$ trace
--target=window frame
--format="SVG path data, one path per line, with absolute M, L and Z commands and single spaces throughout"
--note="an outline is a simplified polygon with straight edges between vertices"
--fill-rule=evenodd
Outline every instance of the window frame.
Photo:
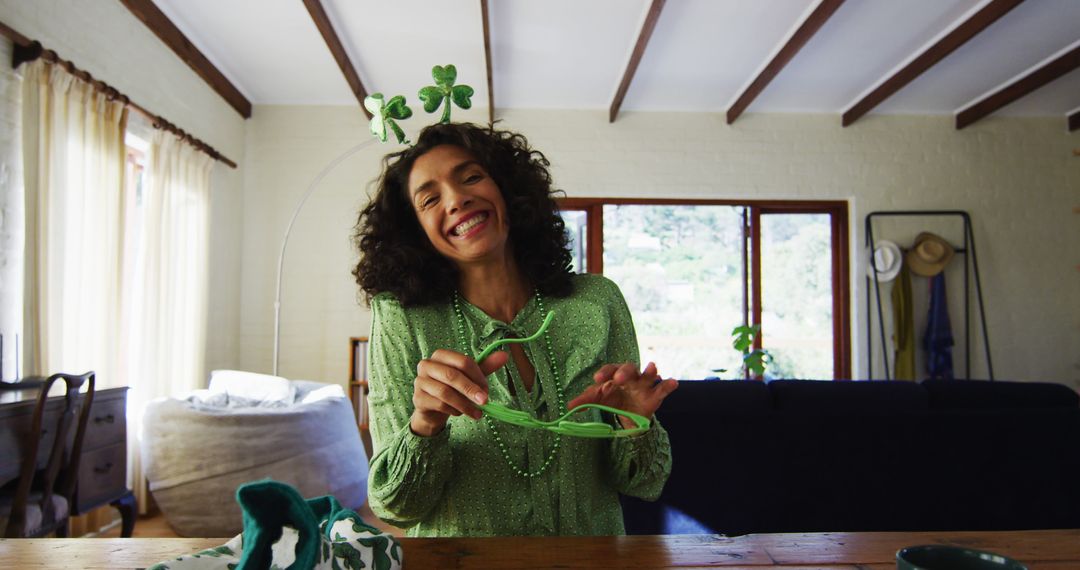
M 753 322 L 761 323 L 761 216 L 776 214 L 828 214 L 831 225 L 833 341 L 834 380 L 850 380 L 852 368 L 851 358 L 849 216 L 848 201 L 826 200 L 756 200 L 566 197 L 557 199 L 560 210 L 584 211 L 586 215 L 586 270 L 591 273 L 603 274 L 603 207 L 607 205 L 710 206 L 740 206 L 748 209 L 744 219 L 744 261 L 750 261 L 743 267 L 750 270 L 748 276 L 744 271 L 744 286 L 748 288 L 749 307 L 744 307 L 744 315 Z M 754 348 L 761 348 L 761 334 L 754 338 Z

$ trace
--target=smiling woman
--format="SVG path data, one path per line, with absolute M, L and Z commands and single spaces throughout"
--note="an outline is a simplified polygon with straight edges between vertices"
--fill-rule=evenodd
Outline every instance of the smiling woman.
M 426 128 L 415 145 L 387 156 L 379 193 L 360 214 L 355 239 L 362 256 L 353 272 L 368 301 L 379 292 L 391 292 L 406 306 L 449 300 L 456 286 L 457 269 L 451 260 L 443 256 L 421 225 L 422 214 L 428 210 L 424 203 L 415 200 L 436 201 L 446 185 L 439 185 L 431 178 L 442 163 L 433 159 L 419 160 L 429 152 L 441 146 L 438 157 L 446 157 L 455 148 L 455 157 L 464 160 L 464 151 L 472 161 L 462 165 L 474 169 L 457 175 L 484 176 L 500 191 L 507 217 L 515 221 L 508 233 L 510 243 L 529 244 L 528 252 L 516 251 L 514 255 L 518 268 L 546 295 L 566 295 L 570 289 L 569 258 L 565 228 L 554 202 L 547 160 L 541 152 L 530 149 L 524 137 L 515 133 L 485 129 L 471 125 L 437 124 Z M 442 168 L 451 170 L 462 163 L 458 162 Z M 419 161 L 421 167 L 414 175 L 413 168 Z
M 363 258 L 353 271 L 374 312 L 370 350 L 370 398 L 373 453 L 368 501 L 376 515 L 416 536 L 559 534 L 623 534 L 619 493 L 656 499 L 670 472 L 670 448 L 665 429 L 647 421 L 678 383 L 661 379 L 654 364 L 640 368 L 633 322 L 618 286 L 599 275 L 572 275 L 565 228 L 554 201 L 547 160 L 518 134 L 470 125 L 440 124 L 425 128 L 414 147 L 388 156 L 377 195 L 361 213 L 355 237 Z M 514 338 L 506 352 L 481 349 Z M 592 405 L 564 423 L 569 407 Z M 559 430 L 539 430 L 523 428 L 558 424 Z M 495 423 L 509 416 L 521 421 Z
M 420 224 L 432 245 L 442 256 L 457 263 L 475 264 L 490 261 L 491 255 L 513 256 L 506 246 L 510 227 L 506 217 L 506 206 L 498 187 L 469 151 L 454 145 L 445 144 L 436 147 L 416 160 L 409 178 L 408 190 Z M 512 263 L 509 258 L 503 262 Z

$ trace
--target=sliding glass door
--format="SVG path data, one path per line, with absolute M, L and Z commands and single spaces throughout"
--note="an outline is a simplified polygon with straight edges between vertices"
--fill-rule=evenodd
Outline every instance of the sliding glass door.
M 761 332 L 754 344 L 769 351 L 775 360 L 765 373 L 767 378 L 833 379 L 850 377 L 850 345 L 847 320 L 847 219 L 845 203 L 798 203 L 567 199 L 562 205 L 574 252 L 575 270 L 602 273 L 619 284 L 633 313 L 643 362 L 655 360 L 663 375 L 684 379 L 742 378 L 741 355 L 731 347 L 731 329 L 742 324 L 761 324 Z

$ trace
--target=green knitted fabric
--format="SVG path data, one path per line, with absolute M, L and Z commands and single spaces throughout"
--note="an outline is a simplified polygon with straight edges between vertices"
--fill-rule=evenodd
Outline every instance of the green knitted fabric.
M 318 560 L 320 543 L 319 522 L 312 508 L 293 487 L 270 479 L 243 484 L 237 490 L 236 497 L 243 510 L 243 523 L 244 548 L 237 570 L 256 570 L 269 568 L 273 557 L 271 546 L 280 539 L 285 525 L 295 528 L 300 536 L 295 548 L 296 560 L 285 570 L 311 570 Z M 334 497 L 324 497 L 311 500 L 325 516 L 342 509 Z
M 237 492 L 237 501 L 243 509 L 244 531 L 225 544 L 197 553 L 181 556 L 152 565 L 148 570 L 250 570 L 267 568 L 273 570 L 401 570 L 403 562 L 402 546 L 392 537 L 365 523 L 358 514 L 342 506 L 332 495 L 303 501 L 296 489 L 278 481 L 264 479 L 241 485 Z
M 237 491 L 237 499 L 243 510 L 244 531 L 222 546 L 183 556 L 151 566 L 149 570 L 250 570 L 259 569 L 282 570 L 400 570 L 403 562 L 402 550 L 396 539 L 363 522 L 358 514 L 344 507 L 331 495 L 304 500 L 294 488 L 284 483 L 268 480 L 261 480 L 241 485 Z

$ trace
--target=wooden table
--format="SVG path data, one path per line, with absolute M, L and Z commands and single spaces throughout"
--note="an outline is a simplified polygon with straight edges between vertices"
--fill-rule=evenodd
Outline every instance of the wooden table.
M 953 544 L 991 551 L 1020 560 L 1034 570 L 1080 569 L 1080 529 L 1043 531 L 763 534 L 728 538 L 712 535 L 633 536 L 623 537 L 562 537 L 402 539 L 407 569 L 415 570 L 431 568 L 480 569 L 520 568 L 524 569 L 575 568 L 607 569 L 734 568 L 886 570 L 895 568 L 895 553 L 899 548 L 920 544 Z M 175 556 L 223 544 L 227 539 L 130 538 L 126 539 L 0 539 L 0 567 L 24 569 L 100 569 L 117 570 L 143 568 Z

